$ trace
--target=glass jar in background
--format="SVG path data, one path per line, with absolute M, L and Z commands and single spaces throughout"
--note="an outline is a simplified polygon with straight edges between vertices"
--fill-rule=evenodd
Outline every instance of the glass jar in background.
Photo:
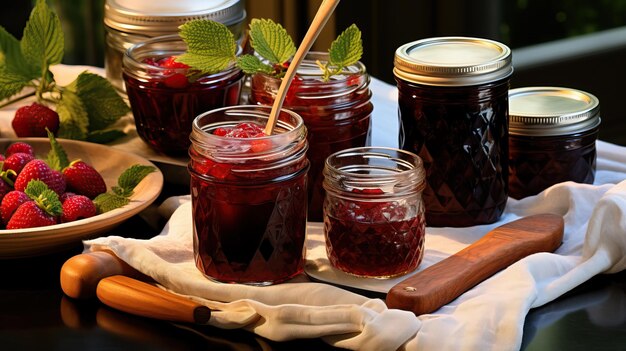
M 510 113 L 509 130 L 509 195 L 517 199 L 537 194 L 552 185 L 567 181 L 592 184 L 595 178 L 596 160 L 596 143 L 600 122 L 600 104 L 596 97 L 586 92 L 574 89 L 558 87 L 525 87 L 511 90 L 509 94 L 509 109 Z
M 157 61 L 181 54 L 188 48 L 178 35 L 170 35 L 151 39 L 135 45 L 128 49 L 124 56 L 123 67 L 123 76 L 138 135 L 155 150 L 173 156 L 186 154 L 190 145 L 189 136 L 194 118 L 201 113 L 218 108 L 237 104 L 243 81 L 243 72 L 234 65 L 219 73 L 199 75 L 195 74 L 188 78 L 192 72 L 186 68 L 170 68 L 158 66 Z
M 242 122 L 255 122 L 265 126 L 271 108 L 263 106 L 233 106 L 203 113 L 194 120 L 191 139 L 189 171 L 191 175 L 191 190 L 193 211 L 194 249 L 197 267 L 207 276 L 221 282 L 266 285 L 284 281 L 302 272 L 304 260 L 304 245 L 306 228 L 307 184 L 307 173 L 309 165 L 306 155 L 307 146 L 306 129 L 300 116 L 288 110 L 281 110 L 274 134 L 255 138 L 231 138 L 212 134 L 216 129 L 233 127 Z
M 324 230 L 328 257 L 333 266 L 350 274 L 366 277 L 387 278 L 407 273 L 417 268 L 423 257 L 425 229 L 424 206 L 421 195 L 424 185 L 425 176 L 422 161 L 418 156 L 409 152 L 392 148 L 372 147 L 362 147 L 340 151 L 328 157 L 324 170 L 324 187 L 326 191 L 326 199 L 324 205 Z
M 123 94 L 125 90 L 122 78 L 122 58 L 127 49 L 133 45 L 147 40 L 154 37 L 176 34 L 178 33 L 178 27 L 188 21 L 198 19 L 207 19 L 226 24 L 238 39 L 242 36 L 242 26 L 246 16 L 244 0 L 183 0 L 168 0 L 152 1 L 130 0 L 106 0 L 104 8 L 105 42 L 105 71 L 107 79 Z
M 426 221 L 429 226 L 470 226 L 495 222 L 503 212 L 508 196 L 508 98 L 509 78 L 512 73 L 511 50 L 501 43 L 485 39 L 461 37 L 440 37 L 411 42 L 398 48 L 395 55 L 394 70 L 399 93 L 399 113 L 401 120 L 400 144 L 403 149 L 416 153 L 422 158 L 426 172 L 426 187 L 423 195 L 426 208 Z
M 333 153 L 345 149 L 367 145 L 373 108 L 369 86 L 370 79 L 363 64 L 359 62 L 346 68 L 344 74 L 333 76 L 329 82 L 322 81 L 322 74 L 315 60 L 328 61 L 328 53 L 310 52 L 298 69 L 296 77 L 291 84 L 284 102 L 283 107 L 298 113 L 303 118 L 308 131 L 309 149 L 308 156 L 311 166 L 309 173 L 309 198 L 308 221 L 322 221 L 322 210 L 325 192 L 322 185 L 323 179 L 322 173 L 326 157 Z M 282 79 L 259 73 L 251 76 L 250 102 L 255 104 L 272 105 Z

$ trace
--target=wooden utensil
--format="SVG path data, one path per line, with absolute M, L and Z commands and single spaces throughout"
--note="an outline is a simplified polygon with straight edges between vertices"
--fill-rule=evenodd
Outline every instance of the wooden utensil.
M 386 300 L 388 307 L 412 311 L 417 315 L 433 312 L 456 298 L 482 281 L 515 262 L 531 254 L 539 252 L 552 252 L 560 246 L 563 236 L 564 224 L 561 216 L 550 214 L 542 214 L 522 218 L 495 228 L 480 239 L 466 248 L 410 277 L 393 287 L 387 295 Z

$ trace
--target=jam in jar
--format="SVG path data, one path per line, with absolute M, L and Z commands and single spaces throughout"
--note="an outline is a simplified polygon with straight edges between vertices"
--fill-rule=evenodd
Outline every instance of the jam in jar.
M 592 184 L 595 178 L 596 160 L 596 143 L 600 122 L 600 104 L 596 97 L 586 92 L 574 89 L 558 87 L 526 87 L 511 90 L 509 94 L 509 109 L 510 113 L 509 130 L 509 196 L 518 199 L 537 194 L 555 184 L 567 181 Z
M 362 147 L 340 151 L 328 157 L 324 170 L 324 187 L 327 191 L 324 206 L 324 229 L 327 253 L 332 266 L 350 274 L 365 277 L 386 278 L 401 275 L 416 269 L 423 257 L 425 230 L 424 207 L 421 196 L 424 185 L 424 171 L 421 159 L 412 153 L 397 149 L 377 147 Z
M 508 98 L 509 78 L 512 73 L 510 49 L 504 45 L 490 40 L 464 37 L 443 37 L 426 39 L 406 44 L 398 48 L 395 55 L 394 70 L 399 93 L 399 113 L 401 121 L 400 145 L 405 150 L 416 153 L 422 158 L 426 172 L 426 187 L 423 194 L 426 210 L 426 221 L 429 226 L 470 226 L 495 222 L 503 212 L 508 196 Z
M 316 63 L 317 60 L 328 61 L 328 53 L 312 52 L 307 54 L 290 86 L 283 106 L 299 114 L 303 118 L 308 131 L 309 150 L 308 156 L 311 166 L 309 173 L 309 202 L 308 217 L 309 221 L 322 221 L 322 207 L 324 199 L 323 179 L 322 172 L 326 157 L 335 152 L 348 148 L 366 146 L 373 108 L 369 86 L 370 79 L 363 64 L 359 62 L 344 69 L 343 74 L 332 76 L 329 82 L 322 81 L 322 73 Z M 251 77 L 250 103 L 272 105 L 282 80 L 259 72 Z
M 271 108 L 259 106 L 234 106 L 206 112 L 194 119 L 191 139 L 189 171 L 191 175 L 191 187 L 194 240 L 194 253 L 197 267 L 207 276 L 220 282 L 266 285 L 282 282 L 299 274 L 303 271 L 307 196 L 306 189 L 309 164 L 306 158 L 306 129 L 300 117 L 291 111 L 281 110 L 274 134 L 266 135 L 258 132 L 265 126 Z
M 221 72 L 210 74 L 195 73 L 185 65 L 174 61 L 175 56 L 183 53 L 186 49 L 186 45 L 178 35 L 155 38 L 132 46 L 124 55 L 124 78 L 126 90 L 133 114 L 138 135 L 155 150 L 170 155 L 185 155 L 190 145 L 189 136 L 193 119 L 200 113 L 226 106 L 237 105 L 243 81 L 243 72 L 233 65 Z

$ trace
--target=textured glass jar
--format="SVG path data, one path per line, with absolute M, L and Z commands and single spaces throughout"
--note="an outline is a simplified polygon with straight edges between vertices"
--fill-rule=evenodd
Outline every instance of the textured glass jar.
M 309 148 L 308 157 L 311 163 L 309 174 L 309 206 L 308 215 L 309 221 L 321 221 L 324 196 L 322 171 L 326 157 L 339 150 L 366 145 L 371 122 L 373 108 L 369 86 L 370 79 L 363 64 L 359 62 L 345 69 L 345 74 L 334 76 L 327 82 L 321 81 L 321 72 L 315 60 L 328 61 L 328 53 L 312 52 L 307 55 L 298 70 L 296 78 L 292 81 L 283 106 L 301 115 L 308 130 Z M 282 80 L 263 74 L 254 74 L 251 79 L 250 103 L 272 105 Z
M 196 19 L 209 19 L 225 24 L 234 34 L 236 39 L 242 36 L 242 25 L 246 17 L 244 0 L 187 0 L 183 1 L 175 0 L 144 1 L 140 0 L 106 0 L 104 12 L 105 38 L 105 71 L 107 79 L 121 92 L 125 92 L 122 76 L 122 61 L 124 53 L 133 45 L 147 40 L 154 37 L 176 34 L 178 33 L 178 27 L 188 21 Z
M 511 90 L 509 94 L 510 117 L 509 158 L 509 195 L 517 199 L 537 194 L 552 185 L 567 181 L 592 184 L 595 178 L 596 162 L 596 143 L 600 122 L 600 107 L 599 100 L 591 94 L 578 90 L 559 87 L 525 87 Z
M 507 200 L 508 174 L 508 96 L 509 78 L 512 73 L 510 49 L 503 44 L 485 39 L 458 37 L 443 37 L 426 39 L 402 45 L 396 52 L 394 73 L 399 91 L 399 113 L 401 120 L 400 144 L 403 149 L 416 153 L 422 158 L 426 172 L 426 187 L 423 195 L 426 208 L 426 221 L 429 226 L 470 226 L 495 222 L 503 212 Z
M 194 120 L 191 139 L 189 171 L 191 175 L 191 188 L 194 237 L 194 251 L 197 267 L 207 276 L 221 282 L 267 285 L 284 281 L 301 273 L 303 269 L 306 225 L 307 181 L 306 174 L 308 170 L 306 129 L 300 116 L 288 110 L 282 110 L 273 135 L 254 138 L 230 138 L 211 134 L 216 129 L 222 127 L 232 127 L 242 122 L 255 122 L 265 126 L 271 108 L 259 106 L 234 106 L 206 112 Z
M 177 156 L 185 154 L 190 146 L 189 135 L 192 130 L 192 122 L 198 114 L 218 108 L 237 104 L 243 83 L 243 72 L 233 65 L 221 72 L 213 74 L 199 74 L 185 68 L 170 68 L 160 67 L 155 64 L 145 63 L 147 59 L 153 61 L 182 54 L 186 49 L 186 45 L 178 35 L 170 35 L 151 39 L 133 46 L 125 53 L 123 65 L 128 98 L 131 106 L 138 135 L 154 149 L 165 154 Z
M 362 147 L 340 151 L 328 157 L 324 170 L 324 187 L 326 191 L 326 198 L 324 204 L 324 230 L 328 257 L 333 266 L 350 274 L 367 277 L 386 278 L 404 274 L 416 269 L 423 257 L 425 229 L 424 207 L 421 195 L 424 185 L 424 170 L 421 159 L 412 153 L 397 149 L 377 147 Z

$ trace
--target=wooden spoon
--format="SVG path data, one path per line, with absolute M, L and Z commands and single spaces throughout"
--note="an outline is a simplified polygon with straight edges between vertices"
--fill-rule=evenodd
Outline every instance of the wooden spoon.
M 330 17 L 340 0 L 324 0 L 320 6 L 305 36 L 295 54 L 283 78 L 275 99 L 266 125 L 264 131 L 265 135 L 271 135 L 275 126 L 279 114 L 290 85 L 300 64 Z
M 387 295 L 386 302 L 389 308 L 396 308 L 411 311 L 418 315 L 435 311 L 456 298 L 479 283 L 515 262 L 531 254 L 539 252 L 552 252 L 560 246 L 563 236 L 564 224 L 561 216 L 549 214 L 541 214 L 527 217 L 505 224 L 492 230 L 479 240 L 455 254 L 431 266 L 399 283 L 392 288 Z

